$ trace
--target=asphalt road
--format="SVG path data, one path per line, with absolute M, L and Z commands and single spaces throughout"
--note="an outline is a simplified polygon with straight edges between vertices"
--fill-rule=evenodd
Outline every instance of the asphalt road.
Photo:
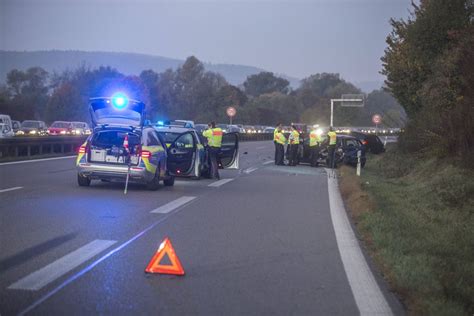
M 215 180 L 178 180 L 173 187 L 162 187 L 156 192 L 147 191 L 142 185 L 130 185 L 128 196 L 123 196 L 123 184 L 95 182 L 89 187 L 77 187 L 74 159 L 70 158 L 15 164 L 0 164 L 0 315 L 14 315 L 24 313 L 34 315 L 148 314 L 163 315 L 203 314 L 209 315 L 349 315 L 366 314 L 356 302 L 341 257 L 331 217 L 328 193 L 328 178 L 324 169 L 305 166 L 291 167 L 277 167 L 271 163 L 274 148 L 272 142 L 250 142 L 241 144 L 240 170 L 221 170 L 221 178 L 230 179 L 216 184 Z M 170 238 L 187 274 L 183 277 L 143 273 L 144 269 L 166 235 Z M 403 310 L 375 273 L 380 289 L 394 314 L 403 314 Z M 187 196 L 186 204 L 173 208 Z

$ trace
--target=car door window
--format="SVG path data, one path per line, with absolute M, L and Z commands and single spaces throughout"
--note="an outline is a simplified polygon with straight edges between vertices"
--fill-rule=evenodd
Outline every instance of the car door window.
M 347 139 L 346 142 L 346 146 L 348 147 L 355 148 L 360 147 L 357 145 L 359 145 L 357 141 L 358 140 L 352 139 Z
M 189 133 L 184 135 L 178 139 L 177 140 L 175 144 L 176 146 L 176 148 L 193 148 L 194 146 L 194 140 L 192 134 Z

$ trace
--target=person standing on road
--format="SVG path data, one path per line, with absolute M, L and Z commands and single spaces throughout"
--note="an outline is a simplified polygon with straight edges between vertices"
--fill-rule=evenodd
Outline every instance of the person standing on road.
M 278 165 L 278 159 L 277 159 L 279 147 L 278 148 L 277 136 L 278 130 L 281 129 L 282 124 L 280 123 L 278 123 L 273 133 L 273 139 L 275 146 L 275 158 L 274 156 L 275 161 L 275 165 Z
M 275 164 L 278 165 L 284 165 L 284 146 L 286 143 L 286 138 L 283 133 L 282 130 L 281 124 L 279 124 L 275 131 L 276 131 L 274 138 L 275 139 L 276 153 L 276 159 Z
M 310 146 L 310 159 L 311 167 L 317 167 L 318 163 L 319 152 L 320 148 L 321 140 L 320 132 L 319 134 L 315 125 L 311 130 L 310 135 L 309 148 Z
M 208 155 L 210 159 L 210 163 L 211 167 L 210 172 L 210 177 L 213 178 L 220 179 L 218 169 L 218 165 L 217 158 L 219 153 L 221 149 L 223 132 L 221 128 L 217 127 L 216 126 L 215 122 L 210 122 L 208 125 L 209 128 L 203 132 L 203 136 L 207 138 L 208 148 L 207 146 L 208 151 Z
M 299 143 L 299 133 L 294 125 L 291 126 L 291 131 L 289 137 L 289 166 L 296 166 L 297 164 L 297 158 Z
M 328 150 L 329 168 L 334 168 L 335 166 L 335 152 L 337 140 L 337 135 L 332 126 L 329 129 L 328 135 L 327 133 L 329 143 L 328 144 Z

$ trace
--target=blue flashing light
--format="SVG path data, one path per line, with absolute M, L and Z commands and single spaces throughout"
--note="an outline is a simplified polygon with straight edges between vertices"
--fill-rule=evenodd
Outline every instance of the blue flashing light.
M 128 102 L 128 101 L 127 97 L 122 94 L 115 94 L 112 98 L 112 103 L 114 107 L 118 110 L 122 110 L 123 109 L 127 106 Z

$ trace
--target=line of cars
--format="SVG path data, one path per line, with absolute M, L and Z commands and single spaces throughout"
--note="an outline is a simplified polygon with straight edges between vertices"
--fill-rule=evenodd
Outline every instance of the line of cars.
M 149 190 L 157 190 L 161 181 L 166 186 L 173 186 L 176 177 L 189 177 L 198 179 L 209 175 L 210 165 L 202 139 L 195 129 L 191 121 L 160 122 L 153 124 L 145 119 L 145 104 L 135 100 L 111 97 L 113 98 L 94 98 L 90 100 L 89 108 L 93 125 L 93 130 L 91 134 L 79 149 L 76 161 L 78 186 L 89 186 L 93 180 L 110 181 L 124 181 L 128 176 L 130 181 L 145 184 Z M 226 132 L 223 137 L 221 151 L 219 155 L 219 168 L 237 169 L 239 164 L 238 135 L 234 132 Z
M 72 136 L 79 135 L 90 135 L 92 131 L 88 124 L 86 122 L 72 121 L 74 122 L 66 121 L 55 121 L 48 127 L 44 121 L 36 120 L 26 120 L 20 123 L 19 121 L 11 120 L 9 115 L 0 114 L 0 137 L 27 136 L 45 136 L 49 135 L 53 136 L 57 135 L 64 136 L 68 135 Z

